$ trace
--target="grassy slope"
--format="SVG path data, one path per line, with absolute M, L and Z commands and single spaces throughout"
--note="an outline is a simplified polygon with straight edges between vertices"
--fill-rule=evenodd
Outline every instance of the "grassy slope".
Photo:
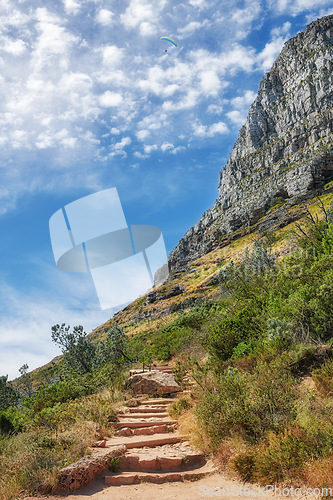
M 222 241 L 220 247 L 192 262 L 186 271 L 171 274 L 166 283 L 152 290 L 157 293 L 158 300 L 150 304 L 146 303 L 147 295 L 140 297 L 90 334 L 91 339 L 101 340 L 112 323 L 116 321 L 123 328 L 127 334 L 135 334 L 154 331 L 176 319 L 180 313 L 177 309 L 185 301 L 194 300 L 202 298 L 207 299 L 212 298 L 218 294 L 218 290 L 213 278 L 222 267 L 232 260 L 236 262 L 240 259 L 245 249 L 251 247 L 254 241 L 262 235 L 267 227 L 272 244 L 272 252 L 282 257 L 290 252 L 292 245 L 292 233 L 295 229 L 295 224 L 300 223 L 305 216 L 307 207 L 314 216 L 322 217 L 319 200 L 316 196 L 297 205 L 291 206 L 284 205 L 271 208 L 265 216 L 256 224 L 248 229 L 241 229 L 231 234 Z M 333 186 L 328 186 L 320 198 L 326 207 L 333 201 Z M 174 287 L 180 287 L 184 290 L 181 294 L 168 298 L 164 298 Z

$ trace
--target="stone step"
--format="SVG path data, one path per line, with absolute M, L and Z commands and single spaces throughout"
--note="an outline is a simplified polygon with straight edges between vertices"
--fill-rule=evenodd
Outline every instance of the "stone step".
M 121 474 L 110 475 L 105 477 L 105 485 L 118 485 L 138 484 L 142 482 L 147 482 L 161 484 L 161 483 L 181 481 L 192 481 L 201 479 L 214 471 L 214 467 L 207 467 L 206 465 L 200 468 L 185 471 L 175 472 L 167 472 L 163 473 L 155 472 L 148 473 L 132 472 L 124 472 Z
M 141 418 L 139 419 L 148 418 L 161 418 L 168 417 L 168 413 L 164 411 L 163 412 L 153 413 L 155 412 L 150 413 L 146 412 L 140 413 L 118 413 L 118 417 L 123 418 L 128 418 L 132 419 Z
M 146 435 L 150 435 L 162 433 L 168 433 L 170 428 L 170 426 L 163 424 L 164 425 L 160 425 L 156 426 L 154 425 L 150 427 L 133 428 L 124 427 L 117 431 L 117 436 L 129 436 Z
M 155 438 L 145 439 L 147 440 L 136 441 L 132 440 L 124 443 L 127 449 L 149 447 L 153 448 L 169 444 L 181 443 L 187 437 L 183 436 L 178 436 L 172 435 L 174 436 L 160 436 Z
M 160 405 L 169 404 L 173 402 L 175 398 L 175 396 L 168 398 L 152 398 L 140 402 L 140 405 L 154 405 L 152 406 Z M 179 393 L 175 393 L 176 396 Z
M 124 421 L 115 423 L 115 427 L 119 429 L 119 428 L 124 427 L 133 428 L 144 427 L 148 427 L 166 424 L 167 425 L 171 425 L 176 423 L 178 421 L 174 420 L 166 420 L 160 421 L 156 420 L 158 421 L 134 421 L 136 422 L 128 421 Z
M 164 413 L 165 411 L 165 405 L 161 406 L 163 407 L 157 408 L 150 408 L 145 407 L 141 408 L 139 407 L 129 408 L 126 412 L 127 413 L 157 413 L 155 414 Z M 121 414 L 125 413 L 125 411 L 123 411 L 118 413 L 118 414 L 121 413 Z
M 206 462 L 202 454 L 183 454 L 179 456 L 160 456 L 155 454 L 150 455 L 130 454 L 119 457 L 118 467 L 121 472 L 125 471 L 146 472 L 157 472 L 161 471 L 166 472 L 178 472 L 196 466 L 202 466 Z

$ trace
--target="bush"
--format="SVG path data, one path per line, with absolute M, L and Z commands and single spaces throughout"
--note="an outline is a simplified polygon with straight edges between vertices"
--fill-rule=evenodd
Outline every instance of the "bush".
M 0 412 L 0 433 L 5 434 L 12 434 L 17 433 L 23 430 L 25 426 L 24 423 L 24 417 L 22 413 L 16 408 L 10 407 Z
M 333 361 L 329 361 L 331 362 L 326 362 L 323 366 L 316 370 L 314 370 L 312 376 L 315 383 L 317 389 L 320 394 L 325 397 L 333 395 Z
M 184 398 L 179 398 L 177 401 L 173 402 L 170 411 L 170 416 L 173 418 L 177 418 L 187 411 L 192 408 L 193 405 L 189 398 L 183 397 Z
M 251 354 L 253 352 L 253 348 L 251 343 L 242 342 L 237 345 L 237 346 L 233 348 L 233 353 L 232 357 L 236 359 L 242 358 L 247 356 Z
M 260 330 L 254 319 L 251 315 L 247 308 L 241 310 L 236 312 L 232 317 L 228 316 L 218 323 L 214 325 L 210 331 L 203 340 L 204 346 L 208 349 L 211 354 L 216 356 L 220 359 L 225 360 L 229 359 L 233 354 L 234 349 L 241 343 L 245 343 L 249 340 L 257 338 L 260 334 Z
M 247 382 L 246 375 L 240 372 L 236 369 L 231 369 L 226 372 L 217 383 L 217 392 L 210 393 L 206 393 L 196 408 L 196 413 L 211 443 L 213 449 L 216 449 L 222 439 L 237 434 L 248 437 L 256 433 L 256 429 L 260 427 L 260 423 L 257 417 L 252 411 L 252 406 L 247 387 Z
M 240 453 L 231 459 L 230 464 L 231 468 L 237 471 L 243 481 L 252 481 L 255 468 L 255 461 L 254 454 L 251 450 L 251 452 L 246 452 Z
M 268 319 L 267 324 L 268 325 L 267 332 L 269 340 L 272 346 L 277 347 L 275 348 L 283 350 L 291 345 L 292 341 L 290 329 L 290 324 L 286 320 L 277 318 Z
M 158 360 L 167 361 L 171 359 L 171 357 L 184 351 L 190 346 L 199 342 L 200 336 L 200 329 L 209 316 L 218 310 L 218 304 L 208 302 L 193 310 L 183 313 L 174 321 L 170 323 L 154 334 L 152 335 L 151 344 L 152 353 Z
M 294 381 L 281 362 L 274 361 L 268 362 L 258 362 L 251 374 L 242 372 L 235 368 L 231 367 L 222 375 L 216 381 L 217 392 L 206 392 L 196 409 L 198 417 L 212 444 L 214 449 L 222 439 L 237 435 L 251 443 L 257 443 L 268 430 L 280 430 L 293 421 L 296 415 L 295 400 L 298 395 L 294 385 Z
M 294 424 L 280 433 L 271 432 L 268 436 L 268 441 L 267 445 L 259 447 L 256 451 L 254 459 L 254 464 L 253 479 L 264 485 L 295 480 L 300 477 L 303 465 L 306 461 L 311 460 L 316 452 L 316 442 L 312 441 L 298 425 Z

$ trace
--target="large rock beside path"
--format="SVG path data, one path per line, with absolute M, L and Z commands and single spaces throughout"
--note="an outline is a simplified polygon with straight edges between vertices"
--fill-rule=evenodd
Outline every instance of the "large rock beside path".
M 179 385 L 176 381 L 173 375 L 155 370 L 146 372 L 138 373 L 131 376 L 126 382 L 126 387 L 132 390 L 137 394 L 160 394 L 158 395 L 173 393 L 180 391 L 181 389 Z

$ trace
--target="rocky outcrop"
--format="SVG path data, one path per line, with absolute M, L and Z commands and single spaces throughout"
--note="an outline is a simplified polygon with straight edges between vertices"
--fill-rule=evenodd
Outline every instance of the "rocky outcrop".
M 287 42 L 271 69 L 262 79 L 257 97 L 250 108 L 248 116 L 224 168 L 221 172 L 218 189 L 219 195 L 213 207 L 203 214 L 199 222 L 189 230 L 169 256 L 169 267 L 171 271 L 179 270 L 186 264 L 219 246 L 226 235 L 242 227 L 251 226 L 265 214 L 276 198 L 288 199 L 292 203 L 311 196 L 314 190 L 333 178 L 333 14 L 313 22 L 302 32 Z
M 133 375 L 126 381 L 126 387 L 131 390 L 136 394 L 168 394 L 177 392 L 181 390 L 180 386 L 177 383 L 172 375 L 168 373 L 163 373 L 157 370 L 151 370 L 153 371 L 144 372 Z
M 58 483 L 55 489 L 57 492 L 70 491 L 76 490 L 92 481 L 102 475 L 101 474 L 109 469 L 112 459 L 123 454 L 126 449 L 125 445 L 116 445 L 104 451 L 96 452 L 91 456 L 87 456 L 72 464 L 60 470 L 59 475 Z

